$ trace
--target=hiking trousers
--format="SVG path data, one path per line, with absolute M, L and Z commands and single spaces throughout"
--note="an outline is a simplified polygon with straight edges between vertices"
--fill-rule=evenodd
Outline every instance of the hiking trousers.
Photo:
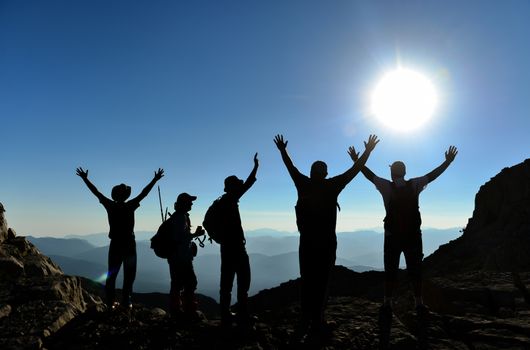
M 170 289 L 170 313 L 180 312 L 181 305 L 184 312 L 195 312 L 197 308 L 197 303 L 195 299 L 195 292 L 198 282 L 194 271 L 192 259 L 180 258 L 176 252 L 168 258 L 168 262 L 170 273 L 171 282 Z
M 221 266 L 220 289 L 220 298 L 221 316 L 225 316 L 229 314 L 233 284 L 235 276 L 237 275 L 237 291 L 238 313 L 243 314 L 248 312 L 247 307 L 248 292 L 250 287 L 251 279 L 251 273 L 249 259 L 244 243 L 239 244 L 221 244 Z
M 122 264 L 124 274 L 122 292 L 122 303 L 126 305 L 130 304 L 132 291 L 136 273 L 137 263 L 136 244 L 134 239 L 123 240 L 111 239 L 108 255 L 108 269 L 105 287 L 107 303 L 110 306 L 115 300 L 115 289 L 116 279 Z
M 400 256 L 403 252 L 406 262 L 408 275 L 413 282 L 421 281 L 422 275 L 422 262 L 423 258 L 422 239 L 421 231 L 408 232 L 399 234 L 385 233 L 384 244 L 384 257 L 385 279 L 389 282 L 394 282 L 396 281 L 399 268 Z
M 315 239 L 315 237 L 324 237 L 321 231 L 316 234 L 311 232 L 308 236 L 301 232 L 299 250 L 299 258 L 301 282 L 301 290 L 300 288 L 302 316 L 304 322 L 312 323 L 311 325 L 317 327 L 323 324 L 324 320 L 324 311 L 328 293 L 328 288 L 331 272 L 335 264 L 337 243 L 335 239 L 329 239 L 325 241 L 321 239 Z

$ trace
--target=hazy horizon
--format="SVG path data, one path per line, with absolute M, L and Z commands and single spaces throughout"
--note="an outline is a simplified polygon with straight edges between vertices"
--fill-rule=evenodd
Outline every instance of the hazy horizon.
M 299 232 L 297 230 L 291 231 L 268 228 L 262 227 L 264 228 L 250 229 L 244 229 L 245 236 L 259 237 L 260 236 L 286 237 L 291 236 L 299 236 Z M 25 236 L 31 236 L 41 238 L 47 237 L 52 238 L 79 238 L 100 235 L 108 236 L 108 230 L 106 231 L 79 233 L 44 234 L 31 232 L 24 234 L 19 234 Z M 344 231 L 336 231 L 336 235 L 347 234 L 352 234 L 370 232 L 381 234 L 384 232 L 384 228 L 382 227 L 372 227 L 352 230 Z M 146 236 L 155 234 L 157 227 L 152 230 L 135 230 L 136 240 L 142 239 L 143 240 L 150 238 Z M 443 228 L 421 226 L 423 230 L 436 230 L 443 231 L 454 230 L 459 231 L 466 226 L 443 227 Z

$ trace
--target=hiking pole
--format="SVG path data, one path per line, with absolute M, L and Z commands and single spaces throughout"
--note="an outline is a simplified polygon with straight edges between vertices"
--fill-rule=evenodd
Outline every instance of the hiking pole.
M 158 184 L 158 192 L 159 200 L 161 215 L 162 222 L 166 221 L 164 219 L 164 217 L 162 205 L 161 194 L 160 187 Z

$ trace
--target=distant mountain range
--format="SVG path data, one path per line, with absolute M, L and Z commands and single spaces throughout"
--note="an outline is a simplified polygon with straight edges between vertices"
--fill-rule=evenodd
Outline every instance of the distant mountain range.
M 299 277 L 298 256 L 298 234 L 264 229 L 247 232 L 247 250 L 250 257 L 252 272 L 251 294 L 276 286 L 281 283 Z M 82 276 L 98 282 L 104 282 L 106 270 L 109 239 L 105 233 L 82 236 L 69 236 L 65 238 L 35 237 L 30 236 L 27 238 L 45 254 L 51 257 L 67 274 Z M 383 269 L 383 234 L 373 231 L 358 231 L 338 234 L 337 265 L 342 265 L 358 272 Z M 149 292 L 168 292 L 170 279 L 167 262 L 155 256 L 150 247 L 149 238 L 154 234 L 151 232 L 137 232 L 138 269 L 135 284 L 135 291 L 144 293 Z M 219 245 L 206 242 L 204 248 L 200 249 L 194 263 L 196 273 L 199 280 L 198 292 L 216 299 L 218 298 L 220 265 Z M 460 236 L 459 229 L 427 229 L 423 231 L 425 256 L 429 255 L 441 245 Z M 118 285 L 122 283 L 120 273 Z

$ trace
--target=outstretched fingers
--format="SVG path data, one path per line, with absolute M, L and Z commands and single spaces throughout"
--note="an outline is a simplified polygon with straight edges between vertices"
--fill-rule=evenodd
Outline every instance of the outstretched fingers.
M 163 177 L 164 175 L 164 170 L 161 168 L 159 168 L 155 173 L 154 175 L 156 179 L 159 179 Z
M 77 175 L 83 178 L 88 176 L 88 170 L 85 171 L 82 167 L 78 167 L 76 170 L 76 175 Z
M 453 161 L 458 153 L 458 151 L 456 147 L 452 145 L 451 145 L 447 151 L 445 153 L 446 160 Z
M 380 141 L 375 134 L 371 134 L 367 142 L 364 142 L 366 150 L 372 151 L 379 142 Z
M 355 150 L 354 146 L 350 146 L 347 151 L 349 155 L 353 161 L 357 161 L 359 156 L 359 153 Z
M 274 141 L 278 149 L 285 149 L 287 145 L 288 141 L 284 141 L 283 135 L 279 134 L 275 136 Z

